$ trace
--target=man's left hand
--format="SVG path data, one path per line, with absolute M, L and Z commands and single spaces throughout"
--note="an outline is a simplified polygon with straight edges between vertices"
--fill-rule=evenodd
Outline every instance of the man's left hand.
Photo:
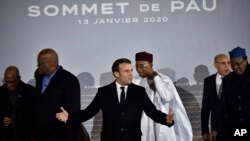
M 167 114 L 166 119 L 167 124 L 172 124 L 174 120 L 174 118 L 173 111 L 172 113 L 171 111 Z

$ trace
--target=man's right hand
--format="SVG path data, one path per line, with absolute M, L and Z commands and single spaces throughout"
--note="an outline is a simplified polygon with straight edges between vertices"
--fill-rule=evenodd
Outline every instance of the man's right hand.
M 202 135 L 203 141 L 209 141 L 209 134 L 207 133 L 203 134 Z
M 69 116 L 67 111 L 62 107 L 61 106 L 61 111 L 63 112 L 57 113 L 56 112 L 56 117 L 58 120 L 66 123 L 68 119 L 68 115 Z
M 3 120 L 3 124 L 4 126 L 8 126 L 12 123 L 12 119 L 8 117 L 4 117 Z

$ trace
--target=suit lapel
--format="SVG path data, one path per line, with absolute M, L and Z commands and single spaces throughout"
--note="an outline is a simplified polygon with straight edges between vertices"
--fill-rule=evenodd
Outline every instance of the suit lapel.
M 119 99 L 118 101 L 118 96 L 116 84 L 115 80 L 112 84 L 111 82 L 111 87 L 110 91 L 111 89 L 111 94 L 112 98 L 110 99 L 113 99 L 115 104 L 116 105 L 120 106 Z
M 247 65 L 245 70 L 245 74 L 243 75 L 245 75 L 243 79 L 242 88 L 241 90 L 242 94 L 248 94 L 246 92 L 248 91 L 250 84 L 250 65 Z
M 110 90 L 111 95 L 111 99 L 113 99 L 116 106 L 117 104 L 117 107 L 120 107 L 120 103 L 118 97 L 117 89 L 115 80 L 114 82 L 110 84 L 111 88 L 110 87 L 111 92 Z M 125 103 L 123 108 L 125 109 L 129 107 L 132 95 L 133 89 L 132 91 L 133 87 L 132 89 L 132 84 L 130 84 L 129 86 L 128 84 L 127 92 L 124 94 L 126 95 L 125 99 Z M 122 108 L 121 110 L 123 110 Z
M 218 99 L 218 95 L 216 85 L 216 73 L 213 77 L 212 82 L 211 84 L 214 96 L 215 97 Z
M 62 67 L 60 67 L 51 79 L 48 86 L 47 87 L 44 91 L 43 94 L 47 94 L 45 93 L 50 90 L 54 85 L 57 81 L 58 83 L 58 80 L 56 79 L 60 78 L 59 74 L 60 75 L 62 71 Z M 42 80 L 41 82 L 41 87 L 42 85 Z
M 36 88 L 38 93 L 39 91 L 39 95 L 42 94 L 42 83 L 43 75 L 38 74 L 38 73 L 37 71 L 35 75 L 36 81 Z
M 126 105 L 126 102 L 130 99 L 132 90 L 131 91 L 132 87 L 131 89 L 131 85 L 132 84 L 128 85 L 128 87 L 126 95 L 126 99 L 125 103 Z
M 129 84 L 127 89 L 125 102 L 124 107 L 124 108 L 128 108 L 130 104 L 132 96 L 134 95 L 132 95 L 133 89 L 132 91 L 133 87 L 132 89 L 132 84 Z

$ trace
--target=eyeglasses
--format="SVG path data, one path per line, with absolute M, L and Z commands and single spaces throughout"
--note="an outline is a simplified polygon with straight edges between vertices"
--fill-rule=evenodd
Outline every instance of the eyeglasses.
M 2 82 L 7 85 L 10 86 L 8 85 L 12 85 L 12 86 L 16 84 L 18 82 L 16 81 L 9 81 L 3 80 Z
M 49 67 L 52 62 L 56 60 L 49 58 L 46 58 L 38 60 L 37 65 L 37 67 Z
M 226 65 L 230 65 L 232 63 L 229 61 L 225 62 L 216 62 L 217 64 Z
M 240 62 L 233 62 L 231 66 L 234 67 L 235 66 L 240 67 L 245 61 L 245 59 L 244 59 Z

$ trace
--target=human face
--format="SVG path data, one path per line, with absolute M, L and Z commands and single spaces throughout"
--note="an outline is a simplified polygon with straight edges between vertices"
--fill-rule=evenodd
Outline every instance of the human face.
M 114 74 L 116 78 L 117 83 L 118 83 L 123 86 L 126 85 L 131 84 L 132 82 L 133 77 L 132 70 L 133 72 L 132 65 L 128 63 L 121 63 L 119 66 L 119 70 L 115 72 L 114 73 Z
M 247 60 L 242 57 L 237 57 L 239 58 L 235 58 L 231 59 L 231 66 L 234 72 L 238 75 L 242 75 L 244 73 L 248 63 Z
M 5 77 L 3 82 L 6 86 L 9 91 L 12 91 L 16 89 L 18 84 L 20 80 L 20 79 L 17 73 L 15 72 L 17 71 L 12 70 L 8 70 L 10 71 L 5 72 Z
M 215 64 L 215 68 L 216 68 L 218 73 L 223 76 L 224 76 L 230 73 L 231 68 L 230 64 L 231 65 L 229 58 L 225 55 L 217 57 Z
M 54 66 L 55 60 L 53 60 L 51 55 L 49 54 L 43 54 L 38 56 L 37 65 L 38 69 L 41 74 L 49 75 L 53 73 L 55 71 L 55 67 Z
M 152 70 L 153 72 L 152 68 L 152 64 L 147 61 L 136 61 L 136 69 L 140 77 L 144 78 L 150 76 L 148 75 L 152 74 Z

